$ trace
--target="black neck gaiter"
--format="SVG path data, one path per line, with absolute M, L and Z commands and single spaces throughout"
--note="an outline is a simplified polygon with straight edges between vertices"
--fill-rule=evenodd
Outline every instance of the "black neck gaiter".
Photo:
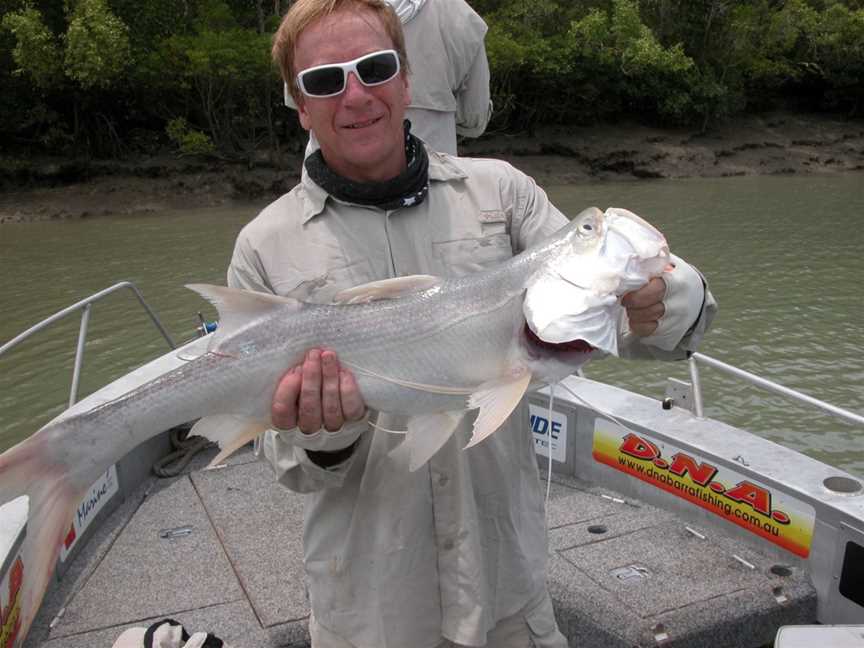
M 410 122 L 405 120 L 404 127 L 407 167 L 400 175 L 383 182 L 357 182 L 337 174 L 327 166 L 320 149 L 307 157 L 304 163 L 306 169 L 313 181 L 334 197 L 345 202 L 376 207 L 386 210 L 390 210 L 418 205 L 423 202 L 428 192 L 428 156 L 422 142 L 410 133 Z

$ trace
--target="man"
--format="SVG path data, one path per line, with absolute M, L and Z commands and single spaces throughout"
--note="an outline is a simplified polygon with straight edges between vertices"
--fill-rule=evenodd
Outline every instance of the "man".
M 479 137 L 484 132 L 492 111 L 489 86 L 490 75 L 484 43 L 487 26 L 481 17 L 463 0 L 386 0 L 394 9 L 403 25 L 407 60 L 420 62 L 410 72 L 412 99 L 405 113 L 412 125 L 412 133 L 436 151 L 457 155 L 457 134 L 466 137 Z M 297 107 L 290 90 L 291 84 L 285 81 L 285 105 L 293 109 Z M 319 146 L 311 131 L 305 154 L 310 156 Z
M 492 111 L 489 83 L 490 75 L 484 42 L 487 25 L 465 0 L 387 0 L 400 17 L 404 30 L 408 60 L 414 63 L 409 80 L 412 91 L 412 100 L 406 112 L 414 134 L 435 150 L 457 155 L 457 134 L 466 137 L 478 137 L 484 132 Z
M 303 364 L 287 372 L 275 390 L 272 409 L 273 431 L 265 437 L 264 451 L 283 485 L 307 494 L 304 527 L 304 557 L 311 607 L 310 632 L 314 648 L 429 648 L 441 646 L 564 647 L 567 641 L 557 629 L 545 581 L 547 545 L 542 495 L 531 435 L 518 423 L 526 419 L 521 408 L 490 438 L 465 452 L 471 422 L 464 422 L 427 465 L 412 473 L 397 447 L 400 437 L 370 428 L 367 416 L 386 429 L 405 429 L 394 417 L 367 411 L 353 377 L 330 350 L 310 349 Z M 274 39 L 273 53 L 297 105 L 301 125 L 315 134 L 321 149 L 306 159 L 300 185 L 262 211 L 239 235 L 228 274 L 229 285 L 327 303 L 341 289 L 375 280 L 409 274 L 461 275 L 501 261 L 558 229 L 567 222 L 530 178 L 501 161 L 463 159 L 427 150 L 402 125 L 411 96 L 401 26 L 391 7 L 381 0 L 298 0 L 286 15 Z M 621 338 L 625 355 L 681 358 L 701 339 L 715 306 L 697 272 L 680 259 L 675 269 L 625 297 L 630 330 L 642 339 Z

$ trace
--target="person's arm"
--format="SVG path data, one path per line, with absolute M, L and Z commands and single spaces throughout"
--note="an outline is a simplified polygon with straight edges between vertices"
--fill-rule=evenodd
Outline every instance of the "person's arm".
M 638 290 L 623 296 L 622 301 L 627 313 L 627 327 L 619 334 L 619 353 L 622 357 L 638 359 L 678 360 L 686 358 L 697 349 L 717 312 L 717 304 L 704 278 L 698 270 L 679 257 L 672 255 L 673 267 Z M 516 251 L 521 251 L 548 236 L 567 223 L 566 219 L 530 177 L 514 170 L 510 182 L 503 184 L 512 195 L 507 198 L 514 206 L 511 233 Z
M 490 72 L 485 47 L 481 45 L 456 96 L 457 101 L 456 126 L 457 134 L 466 137 L 479 137 L 485 130 L 492 113 L 493 108 L 490 96 Z
M 271 418 L 274 428 L 265 433 L 263 441 L 264 454 L 284 486 L 299 492 L 307 492 L 342 485 L 360 437 L 367 428 L 365 408 L 353 377 L 347 369 L 341 369 L 334 353 L 315 350 L 307 354 L 303 364 L 286 372 L 274 390 Z M 263 265 L 253 247 L 241 232 L 227 274 L 228 286 L 272 293 Z
M 673 268 L 664 273 L 661 278 L 655 278 L 645 288 L 627 294 L 621 300 L 628 314 L 627 330 L 618 346 L 621 357 L 641 359 L 674 360 L 685 359 L 697 349 L 715 316 L 718 308 L 716 301 L 708 288 L 707 282 L 698 270 L 679 257 L 672 255 Z

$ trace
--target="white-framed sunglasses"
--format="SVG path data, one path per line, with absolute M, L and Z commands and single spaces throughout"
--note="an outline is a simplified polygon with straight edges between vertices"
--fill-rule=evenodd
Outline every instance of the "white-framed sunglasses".
M 336 96 L 345 90 L 349 73 L 354 72 L 358 80 L 365 86 L 375 86 L 388 82 L 400 72 L 399 56 L 395 50 L 382 50 L 367 54 L 351 61 L 317 66 L 306 69 L 297 74 L 296 83 L 302 93 L 309 97 L 320 98 Z

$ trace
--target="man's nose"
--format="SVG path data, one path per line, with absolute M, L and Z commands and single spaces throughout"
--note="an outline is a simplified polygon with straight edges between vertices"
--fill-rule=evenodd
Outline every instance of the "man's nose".
M 347 77 L 346 86 L 344 93 L 344 100 L 347 102 L 351 102 L 364 101 L 369 99 L 369 89 L 364 85 L 360 81 L 354 72 L 350 72 Z

